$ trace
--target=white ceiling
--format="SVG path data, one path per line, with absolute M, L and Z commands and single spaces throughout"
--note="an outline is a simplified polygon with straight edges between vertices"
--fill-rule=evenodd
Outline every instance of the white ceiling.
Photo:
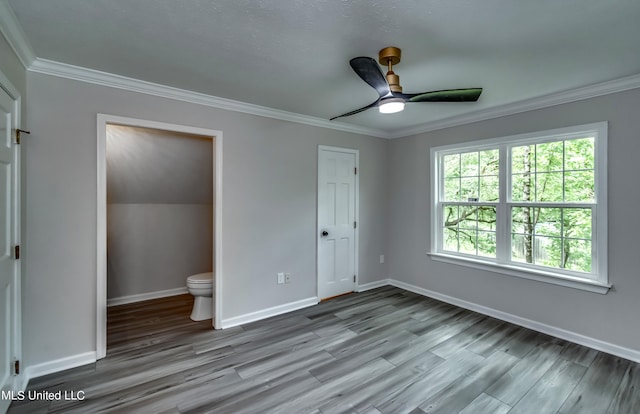
M 289 112 L 326 119 L 374 102 L 378 95 L 351 70 L 348 61 L 357 56 L 376 57 L 381 48 L 394 45 L 403 49 L 402 62 L 394 68 L 406 93 L 455 88 L 481 87 L 485 90 L 477 103 L 412 103 L 400 114 L 382 115 L 375 109 L 335 121 L 378 130 L 390 134 L 400 129 L 417 128 L 455 117 L 460 117 L 608 81 L 640 75 L 640 0 L 377 0 L 65 0 L 7 0 L 37 57 Z

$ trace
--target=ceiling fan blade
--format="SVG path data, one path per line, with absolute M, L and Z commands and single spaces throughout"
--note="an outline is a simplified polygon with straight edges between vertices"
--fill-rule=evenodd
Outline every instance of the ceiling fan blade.
M 379 99 L 374 102 L 366 106 L 347 113 L 330 118 L 330 120 L 333 120 L 342 117 L 350 116 L 361 112 L 372 107 L 377 106 L 380 100 L 381 99 Z
M 458 89 L 434 91 L 415 94 L 402 94 L 402 97 L 409 102 L 476 102 L 482 92 L 482 88 L 468 88 L 466 89 Z
M 357 57 L 350 60 L 350 65 L 359 77 L 376 90 L 381 98 L 391 93 L 388 83 L 378 64 L 374 59 L 367 57 Z

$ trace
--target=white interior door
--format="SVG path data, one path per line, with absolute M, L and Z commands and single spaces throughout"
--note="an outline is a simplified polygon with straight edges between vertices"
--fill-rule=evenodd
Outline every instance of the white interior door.
M 15 255 L 15 248 L 19 235 L 19 225 L 18 166 L 19 156 L 18 147 L 14 140 L 14 134 L 17 108 L 14 100 L 0 87 L 0 389 L 7 398 L 7 392 L 15 389 L 14 362 L 18 358 L 19 332 L 18 320 L 19 314 L 19 268 Z M 0 398 L 0 412 L 4 412 L 11 401 L 5 398 Z
M 320 146 L 318 162 L 318 195 L 317 222 L 318 298 L 323 299 L 354 291 L 356 285 L 357 263 L 357 193 L 358 189 L 357 180 L 357 168 L 358 154 L 357 150 Z

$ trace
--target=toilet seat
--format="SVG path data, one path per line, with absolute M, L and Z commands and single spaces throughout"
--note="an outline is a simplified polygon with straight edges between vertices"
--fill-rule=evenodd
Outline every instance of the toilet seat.
M 207 273 L 202 273 L 189 276 L 187 279 L 187 283 L 196 284 L 212 284 L 213 282 L 213 272 L 205 272 Z

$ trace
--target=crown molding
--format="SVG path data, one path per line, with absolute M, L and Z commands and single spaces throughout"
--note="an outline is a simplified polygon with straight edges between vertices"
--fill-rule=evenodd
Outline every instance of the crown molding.
M 25 69 L 29 68 L 36 58 L 34 51 L 30 45 L 24 32 L 7 0 L 0 0 L 0 31 L 16 54 Z
M 304 115 L 209 95 L 154 83 L 100 71 L 38 58 L 28 67 L 28 71 L 59 77 L 151 95 L 191 103 L 233 111 L 319 127 L 372 136 L 383 138 L 390 138 L 389 134 L 385 131 L 342 123 L 337 123 L 321 118 Z
M 438 120 L 414 127 L 397 130 L 391 138 L 398 138 L 447 128 L 500 117 L 578 101 L 633 89 L 640 88 L 640 74 L 560 92 L 546 95 L 480 110 L 444 119 Z

